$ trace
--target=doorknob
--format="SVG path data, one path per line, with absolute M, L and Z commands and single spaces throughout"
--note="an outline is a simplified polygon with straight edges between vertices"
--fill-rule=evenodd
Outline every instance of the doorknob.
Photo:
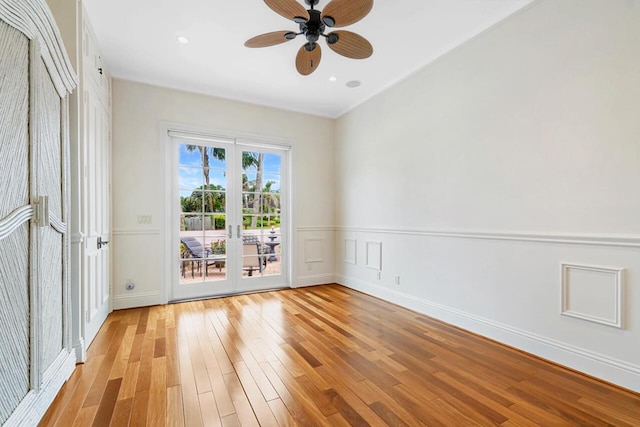
M 98 250 L 102 248 L 102 246 L 104 246 L 108 245 L 109 241 L 103 241 L 101 236 L 100 235 L 97 239 L 97 248 Z

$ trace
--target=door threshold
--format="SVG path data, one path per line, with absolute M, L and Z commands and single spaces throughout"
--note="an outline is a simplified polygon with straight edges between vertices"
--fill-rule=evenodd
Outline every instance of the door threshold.
M 166 304 L 172 304 L 213 299 L 244 295 L 262 293 L 277 291 L 279 290 L 292 289 L 292 286 L 283 286 L 281 287 L 277 287 L 265 289 L 234 292 L 224 294 L 220 294 L 198 297 L 193 298 L 177 299 L 171 300 Z

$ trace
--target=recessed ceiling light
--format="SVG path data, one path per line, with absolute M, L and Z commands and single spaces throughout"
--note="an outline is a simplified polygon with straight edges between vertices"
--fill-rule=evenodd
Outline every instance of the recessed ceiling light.
M 189 43 L 189 39 L 187 37 L 183 36 L 178 36 L 177 39 L 178 42 L 182 44 L 187 44 Z
M 329 79 L 330 82 L 336 82 L 337 80 L 338 79 L 334 76 L 330 76 Z
M 349 88 L 356 88 L 360 86 L 361 84 L 361 82 L 357 80 L 353 80 L 348 82 L 347 81 L 346 86 Z

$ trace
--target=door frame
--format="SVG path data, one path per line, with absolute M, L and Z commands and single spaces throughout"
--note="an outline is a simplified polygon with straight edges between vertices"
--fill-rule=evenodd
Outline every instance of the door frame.
M 250 142 L 256 145 L 277 146 L 287 149 L 289 158 L 285 168 L 289 178 L 286 184 L 289 204 L 285 208 L 289 220 L 286 226 L 286 243 L 289 249 L 289 257 L 286 267 L 282 272 L 284 282 L 283 287 L 293 288 L 295 285 L 293 279 L 296 254 L 294 247 L 295 238 L 294 193 L 293 174 L 294 170 L 295 148 L 293 142 L 288 139 L 206 127 L 187 125 L 173 122 L 161 121 L 159 127 L 159 137 L 160 148 L 159 152 L 161 156 L 160 163 L 164 165 L 160 172 L 159 182 L 165 181 L 165 190 L 160 201 L 164 215 L 161 221 L 161 237 L 163 265 L 163 278 L 160 291 L 162 305 L 172 301 L 172 289 L 174 254 L 172 248 L 173 222 L 173 206 L 169 200 L 173 194 L 174 177 L 172 173 L 165 173 L 173 169 L 172 138 L 168 133 L 173 132 L 187 134 L 206 139 L 228 139 L 244 144 Z

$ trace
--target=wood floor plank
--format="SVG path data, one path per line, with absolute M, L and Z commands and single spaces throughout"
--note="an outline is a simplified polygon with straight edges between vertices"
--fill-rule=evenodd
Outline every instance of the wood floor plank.
M 93 420 L 98 409 L 97 404 L 96 406 L 84 407 L 81 408 L 74 421 L 73 424 L 69 424 L 66 426 L 80 427 L 84 427 L 92 425 Z
M 286 406 L 284 404 L 280 399 L 275 399 L 268 402 L 270 408 L 280 427 L 292 427 L 297 425 L 297 424 L 292 416 L 288 411 Z
M 87 362 L 77 368 L 44 417 L 39 426 L 210 426 L 222 427 L 245 426 L 479 426 L 530 427 L 541 425 L 639 426 L 640 422 L 640 395 L 574 372 L 466 331 L 338 285 L 319 286 L 112 312 L 89 349 Z
M 266 362 L 260 365 L 263 371 L 276 390 L 281 400 L 296 423 L 300 425 L 318 425 L 323 416 L 317 409 L 310 405 L 305 405 L 303 399 L 295 395 L 296 390 L 290 391 L 273 369 L 271 363 L 278 363 L 276 362 Z
M 149 403 L 147 411 L 148 413 L 147 417 L 149 425 L 165 425 L 166 421 L 166 391 L 167 387 L 166 380 L 166 357 L 154 357 L 152 363 L 152 368 L 151 383 L 149 393 Z
M 105 356 L 100 366 L 100 368 L 83 404 L 83 407 L 89 407 L 99 405 L 108 382 L 112 367 L 119 350 L 121 342 L 126 330 L 118 322 L 114 322 L 112 339 L 105 354 Z
M 194 371 L 192 367 L 190 347 L 188 338 L 185 335 L 189 326 L 183 323 L 187 312 L 183 310 L 184 306 L 179 308 L 182 317 L 178 322 L 178 346 L 180 366 L 180 381 L 182 393 L 183 407 L 185 418 L 185 425 L 198 427 L 202 425 L 202 420 L 197 388 L 196 381 L 194 377 Z
M 166 425 L 173 427 L 184 427 L 184 409 L 182 399 L 182 393 L 181 386 L 177 385 L 168 388 L 166 397 L 167 403 L 167 410 Z
M 147 390 L 137 392 L 133 398 L 132 411 L 130 418 L 130 426 L 135 427 L 143 427 L 148 425 L 147 420 L 149 401 L 149 391 Z
M 204 427 L 221 427 L 222 423 L 215 399 L 213 393 L 214 392 L 207 392 L 199 395 L 200 405 L 202 413 L 202 418 Z
M 91 366 L 97 371 L 96 365 L 99 365 L 99 357 L 83 365 L 78 365 L 71 377 L 63 386 L 53 403 L 50 409 L 39 423 L 40 426 L 47 426 L 54 425 L 56 421 L 61 417 L 64 409 L 71 401 L 74 397 L 76 391 L 78 391 L 78 395 L 82 395 L 81 388 L 82 382 L 88 383 L 91 376 Z M 81 399 L 76 396 L 76 399 L 79 401 L 78 408 L 84 399 L 83 395 Z
M 129 425 L 129 421 L 131 416 L 131 412 L 133 404 L 133 398 L 122 400 L 117 400 L 116 403 L 110 425 L 113 427 L 125 426 Z
M 122 380 L 122 378 L 116 378 L 118 379 L 109 380 L 106 387 L 93 421 L 93 427 L 108 427 L 111 423 L 112 418 Z
M 276 426 L 277 422 L 257 384 L 251 374 L 249 370 L 244 362 L 240 362 L 236 366 L 237 375 L 246 396 L 261 426 L 271 425 Z
M 123 378 L 129 361 L 129 358 L 135 337 L 136 325 L 127 325 L 125 328 L 125 332 L 109 376 L 109 380 L 119 378 Z

